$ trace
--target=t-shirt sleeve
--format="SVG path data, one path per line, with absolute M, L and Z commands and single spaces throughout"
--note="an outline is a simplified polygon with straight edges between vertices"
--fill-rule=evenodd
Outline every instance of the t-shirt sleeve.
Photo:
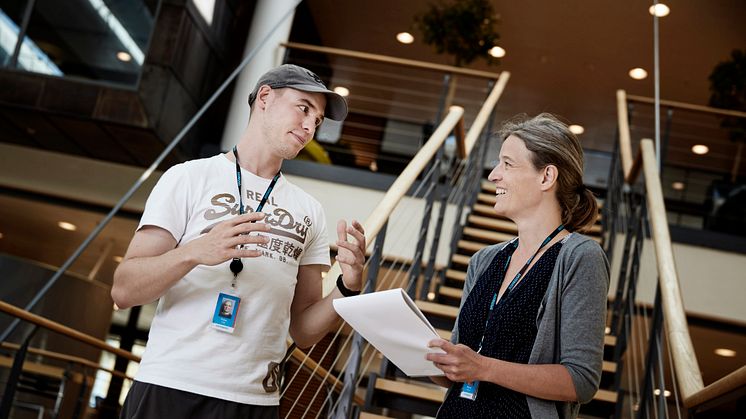
M 299 262 L 300 266 L 305 265 L 318 264 L 330 266 L 329 242 L 327 232 L 326 215 L 318 202 L 315 207 L 313 224 L 309 230 L 308 243 L 305 247 Z
M 168 169 L 161 177 L 151 192 L 147 200 L 143 214 L 137 229 L 139 231 L 142 227 L 147 225 L 159 227 L 168 231 L 178 243 L 185 233 L 189 212 L 188 198 L 189 190 L 189 182 L 185 165 L 179 164 Z

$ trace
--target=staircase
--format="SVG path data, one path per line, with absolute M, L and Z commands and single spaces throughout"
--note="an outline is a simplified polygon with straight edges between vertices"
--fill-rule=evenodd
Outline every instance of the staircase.
M 482 247 L 512 239 L 518 230 L 512 221 L 497 216 L 492 208 L 495 203 L 495 186 L 491 183 L 483 180 L 480 192 L 463 229 L 463 233 L 458 242 L 457 249 L 451 258 L 449 267 L 444 272 L 444 282 L 436 289 L 435 298 L 431 301 L 417 300 L 416 304 L 443 337 L 449 339 L 457 316 L 468 265 L 471 256 Z M 369 376 L 365 404 L 359 416 L 361 418 L 403 417 L 409 414 L 435 416 L 438 408 L 444 399 L 446 389 L 436 385 L 425 379 L 412 379 L 407 377 L 392 364 L 384 359 L 379 373 L 372 372 Z M 618 394 L 612 390 L 616 368 L 616 363 L 612 362 L 616 338 L 608 334 L 605 339 L 604 360 L 601 387 L 591 402 L 581 407 L 580 416 L 586 418 L 609 418 L 613 413 Z M 601 242 L 601 226 L 598 221 L 586 234 Z

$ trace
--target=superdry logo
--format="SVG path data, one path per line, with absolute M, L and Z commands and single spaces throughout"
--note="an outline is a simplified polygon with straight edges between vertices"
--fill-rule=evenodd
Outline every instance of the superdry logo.
M 323 84 L 322 80 L 314 73 L 310 71 L 306 70 L 307 75 L 312 78 L 315 81 L 318 83 Z

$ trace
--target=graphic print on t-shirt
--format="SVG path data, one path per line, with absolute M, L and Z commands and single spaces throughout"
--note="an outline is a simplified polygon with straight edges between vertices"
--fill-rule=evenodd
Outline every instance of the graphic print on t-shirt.
M 269 236 L 270 240 L 268 243 L 261 243 L 256 245 L 262 252 L 263 256 L 278 260 L 285 263 L 289 263 L 288 258 L 292 258 L 296 263 L 302 254 L 309 230 L 314 222 L 307 216 L 295 216 L 288 210 L 278 206 L 270 196 L 269 203 L 277 208 L 270 211 L 265 211 L 266 216 L 264 222 L 270 226 Z M 221 193 L 213 196 L 210 201 L 211 208 L 204 212 L 204 218 L 209 221 L 219 220 L 202 230 L 199 234 L 207 234 L 225 216 L 237 216 L 239 212 L 239 206 L 234 195 L 229 193 Z M 253 199 L 257 196 L 262 197 L 253 191 L 246 191 L 248 199 Z M 248 213 L 254 212 L 254 208 L 247 204 L 244 209 Z

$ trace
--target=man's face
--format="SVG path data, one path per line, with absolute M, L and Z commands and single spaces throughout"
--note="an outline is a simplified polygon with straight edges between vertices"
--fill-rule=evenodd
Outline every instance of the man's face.
M 233 309 L 233 301 L 229 300 L 224 300 L 222 307 L 222 312 L 224 315 L 228 315 L 232 313 Z
M 267 97 L 267 104 L 264 114 L 262 129 L 262 133 L 268 143 L 275 153 L 284 159 L 293 159 L 303 147 L 313 138 L 316 129 L 324 119 L 324 111 L 326 103 L 326 97 L 321 93 L 310 93 L 288 88 L 271 90 Z

